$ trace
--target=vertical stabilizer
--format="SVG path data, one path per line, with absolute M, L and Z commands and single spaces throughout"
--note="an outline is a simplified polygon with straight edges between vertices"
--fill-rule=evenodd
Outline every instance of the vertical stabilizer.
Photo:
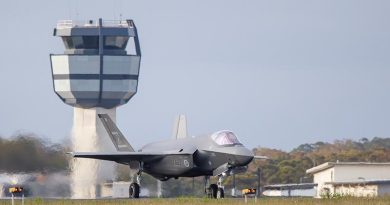
M 98 114 L 99 119 L 100 118 L 103 125 L 112 141 L 117 150 L 117 151 L 130 152 L 134 152 L 134 150 L 132 146 L 131 146 L 123 135 L 115 124 L 107 114 Z
M 184 115 L 180 115 L 178 116 L 177 116 L 174 122 L 173 130 L 173 134 L 172 135 L 173 139 L 177 139 L 186 138 L 187 136 L 187 127 L 186 116 Z

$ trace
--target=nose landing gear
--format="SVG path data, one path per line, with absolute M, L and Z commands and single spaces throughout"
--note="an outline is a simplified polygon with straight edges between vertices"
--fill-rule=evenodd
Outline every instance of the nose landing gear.
M 222 185 L 223 181 L 223 179 L 224 175 L 222 174 L 218 176 L 218 180 L 217 184 L 210 184 L 210 185 L 206 190 L 206 194 L 207 194 L 209 198 L 214 198 L 219 199 L 224 198 L 224 186 Z M 207 182 L 209 178 L 206 178 L 206 181 L 205 186 L 207 186 Z

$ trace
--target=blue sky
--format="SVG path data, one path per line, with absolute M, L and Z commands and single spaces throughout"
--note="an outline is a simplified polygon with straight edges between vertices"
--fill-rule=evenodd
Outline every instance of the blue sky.
M 248 147 L 261 146 L 289 150 L 300 144 L 321 141 L 331 142 L 336 139 L 354 139 L 378 137 L 388 137 L 390 133 L 390 79 L 390 2 L 385 0 L 293 0 L 239 0 L 187 1 L 177 0 L 155 1 L 128 1 L 122 0 L 106 1 L 78 0 L 50 1 L 5 0 L 1 2 L 0 11 L 1 26 L 0 35 L 0 136 L 8 137 L 20 132 L 32 132 L 55 141 L 61 141 L 70 135 L 73 111 L 71 107 L 62 103 L 53 91 L 50 67 L 49 53 L 63 53 L 63 45 L 59 38 L 52 36 L 57 20 L 66 19 L 84 20 L 101 18 L 110 19 L 133 18 L 138 28 L 143 53 L 138 93 L 128 104 L 118 108 L 117 119 L 119 127 L 136 148 L 146 143 L 171 137 L 173 118 L 181 112 L 187 115 L 190 135 L 206 134 L 222 129 L 232 129 Z

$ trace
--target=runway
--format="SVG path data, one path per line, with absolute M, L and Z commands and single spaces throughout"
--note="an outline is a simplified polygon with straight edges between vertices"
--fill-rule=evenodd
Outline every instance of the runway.
M 344 197 L 336 199 L 325 199 L 303 198 L 270 198 L 266 197 L 258 199 L 256 204 L 253 198 L 248 199 L 248 203 L 245 203 L 244 198 L 232 198 L 218 199 L 183 197 L 177 198 L 151 198 L 129 199 L 95 199 L 91 200 L 87 199 L 66 199 L 28 198 L 24 201 L 26 205 L 112 205 L 116 204 L 125 205 L 129 204 L 134 205 L 171 205 L 192 204 L 196 205 L 201 204 L 211 204 L 209 205 L 217 204 L 222 205 L 250 204 L 273 205 L 294 205 L 298 204 L 303 205 L 309 205 L 313 204 L 320 205 L 329 205 L 333 204 L 344 205 L 364 205 L 368 204 L 383 205 L 389 205 L 390 197 L 364 198 L 360 198 Z M 0 205 L 7 205 L 11 204 L 10 199 L 0 199 Z M 21 204 L 21 200 L 17 200 L 15 204 Z

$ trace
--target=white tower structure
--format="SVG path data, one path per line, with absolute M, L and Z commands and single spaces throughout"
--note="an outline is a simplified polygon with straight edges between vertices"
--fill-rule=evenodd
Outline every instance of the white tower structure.
M 102 124 L 99 120 L 97 114 L 106 113 L 115 121 L 116 117 L 116 107 L 125 104 L 135 95 L 137 91 L 141 54 L 136 26 L 132 20 L 120 21 L 104 21 L 100 18 L 98 21 L 76 22 L 71 20 L 59 21 L 54 31 L 54 36 L 60 36 L 65 46 L 64 54 L 50 54 L 54 91 L 63 102 L 74 107 L 74 116 L 72 136 L 73 151 L 113 151 L 114 147 L 110 141 Z M 85 159 L 78 159 L 72 162 L 72 198 L 94 198 L 102 196 L 99 188 L 102 183 L 115 178 L 114 172 L 115 165 L 109 162 Z M 126 50 L 127 44 L 131 45 L 129 49 Z

